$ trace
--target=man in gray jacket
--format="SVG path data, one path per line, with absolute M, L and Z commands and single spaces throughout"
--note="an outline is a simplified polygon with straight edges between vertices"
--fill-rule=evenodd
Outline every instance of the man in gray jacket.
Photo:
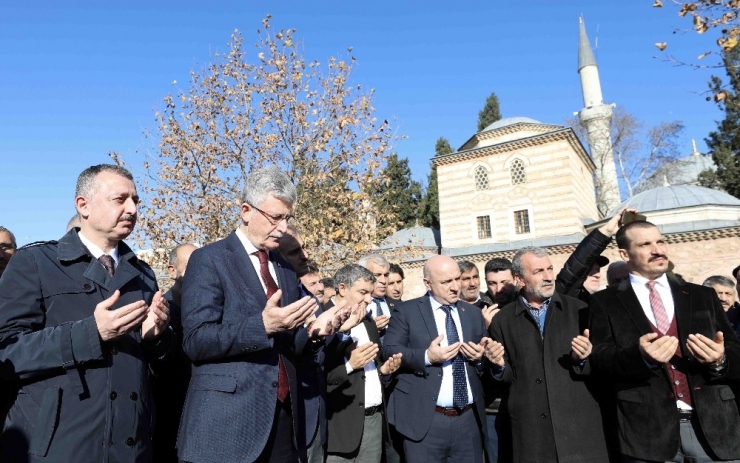
M 149 359 L 163 357 L 170 347 L 169 309 L 157 286 L 154 272 L 122 241 L 134 230 L 138 198 L 132 175 L 126 170 L 116 165 L 99 165 L 85 169 L 78 178 L 74 202 L 82 221 L 80 229 L 72 229 L 58 241 L 35 243 L 18 250 L 0 281 L 0 379 L 13 382 L 10 407 L 3 431 L 0 461 L 37 463 L 87 461 L 141 463 L 151 461 L 152 402 L 149 386 Z

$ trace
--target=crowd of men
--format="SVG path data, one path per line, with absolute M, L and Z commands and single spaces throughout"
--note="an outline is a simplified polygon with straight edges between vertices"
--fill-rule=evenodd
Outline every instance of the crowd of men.
M 19 249 L 11 231 L 0 226 L 0 395 L 4 423 L 0 446 L 0 462 L 166 462 L 217 463 L 242 462 L 403 462 L 679 462 L 740 461 L 740 364 L 739 265 L 729 276 L 711 276 L 700 287 L 672 273 L 666 243 L 658 228 L 646 220 L 621 224 L 621 212 L 585 237 L 556 276 L 546 248 L 523 247 L 509 260 L 497 257 L 486 263 L 482 277 L 476 264 L 442 255 L 431 256 L 422 267 L 426 295 L 404 301 L 404 271 L 380 254 L 371 254 L 325 278 L 310 260 L 293 215 L 297 189 L 278 167 L 257 168 L 244 182 L 238 228 L 224 239 L 202 247 L 186 243 L 171 249 L 167 270 L 174 284 L 162 295 L 153 272 L 124 242 L 136 225 L 138 199 L 132 174 L 117 165 L 95 165 L 82 172 L 76 182 L 75 214 L 61 240 L 32 243 Z M 610 263 L 602 253 L 615 237 L 622 261 Z M 606 285 L 601 285 L 601 269 L 608 264 Z

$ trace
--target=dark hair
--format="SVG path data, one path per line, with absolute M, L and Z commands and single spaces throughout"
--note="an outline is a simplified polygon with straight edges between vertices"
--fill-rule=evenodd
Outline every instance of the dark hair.
M 619 249 L 627 249 L 629 246 L 629 240 L 626 235 L 627 231 L 633 228 L 640 228 L 644 229 L 653 227 L 657 228 L 653 223 L 646 221 L 634 221 L 636 222 L 631 222 L 621 227 L 617 232 L 615 238 Z
M 305 275 L 312 274 L 317 274 L 319 273 L 319 269 L 316 265 L 312 263 L 308 263 L 306 267 L 306 270 Z
M 320 281 L 324 286 L 326 288 L 334 288 L 336 289 L 335 283 L 333 278 L 331 278 L 327 277 L 320 280 Z
M 738 279 L 738 271 L 740 271 L 740 265 L 736 267 L 735 267 L 732 272 L 732 276 L 737 279 Z
M 475 264 L 469 261 L 465 260 L 458 262 L 458 266 L 461 273 L 465 273 L 477 268 Z
M 132 174 L 126 169 L 120 166 L 112 164 L 102 164 L 89 167 L 82 172 L 78 177 L 76 185 L 75 197 L 84 196 L 90 196 L 95 190 L 95 179 L 101 172 L 110 172 L 124 177 L 132 181 L 134 180 Z
M 403 270 L 399 265 L 392 263 L 391 262 L 389 269 L 389 273 L 395 273 L 401 276 L 402 280 L 406 278 L 405 277 Z
M 11 243 L 13 247 L 13 249 L 17 249 L 17 244 L 16 239 L 14 235 L 10 230 L 3 226 L 0 226 L 0 233 L 3 232 L 7 233 L 9 235 Z
M 488 261 L 485 265 L 484 273 L 504 271 L 507 270 L 512 271 L 512 266 L 511 261 L 505 258 L 495 258 Z
M 343 284 L 349 288 L 357 281 L 361 279 L 375 284 L 376 280 L 375 276 L 365 267 L 355 264 L 348 264 L 338 270 L 334 276 L 334 280 L 337 288 L 341 284 Z

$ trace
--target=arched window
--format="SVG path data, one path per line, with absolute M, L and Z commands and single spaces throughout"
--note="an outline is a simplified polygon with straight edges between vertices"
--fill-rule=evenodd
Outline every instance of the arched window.
M 527 181 L 524 163 L 520 159 L 515 159 L 511 164 L 510 170 L 511 174 L 511 180 L 513 185 L 522 184 L 526 183 Z
M 475 186 L 476 190 L 487 190 L 489 185 L 488 180 L 488 173 L 484 166 L 479 166 L 475 168 L 475 172 L 474 176 L 475 180 Z

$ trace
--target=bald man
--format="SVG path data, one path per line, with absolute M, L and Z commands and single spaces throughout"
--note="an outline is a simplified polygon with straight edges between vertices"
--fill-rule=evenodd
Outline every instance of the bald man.
M 423 270 L 424 282 L 428 292 L 422 297 L 397 304 L 392 313 L 383 348 L 384 359 L 401 352 L 402 359 L 395 386 L 389 401 L 388 420 L 404 438 L 404 451 L 407 463 L 443 462 L 481 462 L 483 458 L 485 407 L 480 377 L 485 368 L 484 345 L 491 340 L 485 337 L 485 324 L 480 308 L 460 300 L 461 274 L 457 262 L 447 256 L 434 256 L 426 262 Z

